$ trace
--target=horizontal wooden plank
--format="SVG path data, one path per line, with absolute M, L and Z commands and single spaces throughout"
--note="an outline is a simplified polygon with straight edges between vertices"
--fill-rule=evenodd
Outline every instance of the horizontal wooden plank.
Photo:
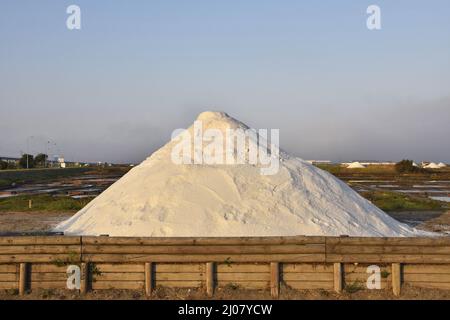
M 256 254 L 234 255 L 213 254 L 209 255 L 174 255 L 160 254 L 156 255 L 136 254 L 83 254 L 83 260 L 87 262 L 91 261 L 94 262 L 144 262 L 148 261 L 157 262 L 175 262 L 179 263 L 184 262 L 188 263 L 197 262 L 222 262 L 229 261 L 230 263 L 237 262 L 269 262 L 273 261 L 282 262 L 324 262 L 326 256 L 322 254 Z
M 270 282 L 268 281 L 235 281 L 219 280 L 216 285 L 220 288 L 232 287 L 236 287 L 240 289 L 257 290 L 266 289 L 270 288 Z
M 204 281 L 205 277 L 206 276 L 202 273 L 156 273 L 155 276 L 156 281 L 191 281 L 195 280 Z
M 67 281 L 68 275 L 67 273 L 31 273 L 31 281 L 58 281 L 63 282 Z
M 403 277 L 404 282 L 435 282 L 450 283 L 450 274 L 425 274 L 423 273 L 415 274 L 407 273 L 409 274 L 404 274 Z
M 319 289 L 328 290 L 332 290 L 334 285 L 332 281 L 284 281 L 285 284 L 289 287 L 293 289 L 302 290 L 312 290 Z
M 102 273 L 106 273 L 113 272 L 115 273 L 120 272 L 144 272 L 144 266 L 143 262 L 138 264 L 97 264 L 95 265 L 98 270 Z
M 338 245 L 327 251 L 328 253 L 339 254 L 414 254 L 412 255 L 421 254 L 450 254 L 450 246 L 403 246 L 383 245 L 377 246 L 369 245 L 365 246 L 361 245 Z
M 0 264 L 0 273 L 11 273 L 18 272 L 18 265 L 14 264 Z
M 164 287 L 179 288 L 199 288 L 203 286 L 203 283 L 200 281 L 156 281 L 156 286 Z
M 243 273 L 250 272 L 248 273 L 259 272 L 270 272 L 270 265 L 268 264 L 237 264 L 233 263 L 229 264 L 220 264 L 220 263 L 216 265 L 216 271 L 219 273 L 233 273 L 238 272 Z
M 82 254 L 93 254 L 98 253 L 103 254 L 275 254 L 294 253 L 298 254 L 305 253 L 325 253 L 325 244 L 292 244 L 290 245 L 232 245 L 210 245 L 194 246 L 182 245 L 178 246 L 142 245 L 129 246 L 119 245 L 83 245 Z
M 185 273 L 200 273 L 205 272 L 205 264 L 198 263 L 196 264 L 170 264 L 158 263 L 156 264 L 155 265 L 155 272 L 158 273 L 162 272 L 165 273 L 169 272 L 172 273 L 180 273 L 178 272 Z
M 0 246 L 7 245 L 81 245 L 81 237 L 63 236 L 18 236 L 16 237 L 0 237 Z
M 81 245 L 44 245 L 38 244 L 36 245 L 25 245 L 5 246 L 7 245 L 0 246 L 0 255 L 7 254 L 53 254 L 57 253 L 66 254 L 79 254 L 81 251 Z
M 30 286 L 32 290 L 35 289 L 67 289 L 67 285 L 66 281 L 32 281 Z
M 222 281 L 220 280 L 227 281 L 269 281 L 270 279 L 270 273 L 266 272 L 262 273 L 218 273 L 216 274 L 217 280 Z
M 69 262 L 76 262 L 73 260 L 80 260 L 82 255 L 76 254 L 78 255 L 64 254 L 18 254 L 16 255 L 0 255 L 0 263 L 24 262 L 45 263 L 53 263 L 58 264 L 65 261 Z
M 391 273 L 391 267 L 390 265 L 372 264 L 343 264 L 343 272 L 346 273 L 364 273 L 368 274 L 367 271 L 369 266 L 375 265 L 379 267 L 381 272 L 386 272 Z
M 333 273 L 284 273 L 281 278 L 285 281 L 333 281 Z
M 164 237 L 111 237 L 83 237 L 82 240 L 83 245 L 126 245 L 173 245 L 177 246 L 186 245 L 255 245 L 271 244 L 275 245 L 290 244 L 325 244 L 325 237 L 307 236 L 294 236 L 292 237 L 229 237 L 225 238 L 221 237 L 174 237 L 170 238 Z
M 450 283 L 432 282 L 409 282 L 408 284 L 414 287 L 418 287 L 425 288 L 433 289 L 450 290 Z
M 366 282 L 371 275 L 366 273 L 347 273 L 349 274 L 344 274 L 344 280 L 347 281 L 362 281 Z M 390 275 L 386 277 L 380 277 L 380 281 L 382 282 L 391 281 L 391 275 Z
M 431 238 L 417 237 L 405 237 L 397 238 L 389 237 L 391 238 L 381 237 L 326 237 L 326 241 L 327 249 L 339 244 L 340 245 L 355 245 L 360 246 L 383 245 L 387 245 L 392 246 L 396 245 L 415 246 L 450 246 L 450 237 L 435 237 Z
M 92 276 L 98 281 L 144 281 L 144 272 L 134 273 L 128 272 L 130 273 L 106 273 L 96 274 Z
M 450 265 L 417 265 L 407 264 L 403 266 L 403 272 L 404 274 L 413 273 L 424 273 L 429 274 L 450 273 Z
M 31 264 L 30 267 L 32 273 L 64 273 L 64 275 L 67 271 L 68 265 L 64 265 L 60 266 L 56 264 Z M 80 265 L 79 263 L 76 265 Z
M 18 289 L 18 282 L 16 281 L 12 282 L 0 282 L 0 289 L 3 290 L 14 289 Z
M 450 255 L 410 255 L 388 254 L 327 254 L 327 262 L 339 262 L 380 263 L 425 263 L 423 264 L 432 263 L 440 264 L 443 263 L 450 263 Z
M 306 272 L 325 273 L 329 273 L 329 272 L 333 273 L 333 265 L 331 264 L 283 264 L 282 267 L 282 272 L 284 273 L 297 272 Z
M 14 281 L 18 281 L 18 274 L 16 273 L 0 273 L 0 282 L 7 282 Z
M 142 281 L 96 281 L 91 283 L 93 284 L 91 285 L 93 290 L 101 290 L 116 289 L 143 290 L 144 288 L 144 282 Z

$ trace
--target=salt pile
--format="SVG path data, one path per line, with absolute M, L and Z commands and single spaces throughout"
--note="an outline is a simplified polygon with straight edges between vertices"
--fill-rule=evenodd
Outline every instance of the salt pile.
M 352 169 L 360 168 L 364 168 L 366 167 L 359 162 L 353 162 L 347 166 L 347 168 Z
M 441 167 L 437 164 L 433 162 L 432 162 L 429 164 L 424 166 L 423 168 L 432 169 L 440 169 Z
M 173 163 L 170 156 L 175 142 L 171 141 L 129 172 L 71 218 L 56 226 L 56 230 L 69 235 L 149 236 L 154 237 L 217 236 L 281 236 L 304 235 L 397 236 L 416 236 L 424 234 L 395 220 L 356 193 L 343 182 L 326 172 L 300 159 L 280 151 L 279 172 L 273 175 L 261 175 L 259 165 L 244 164 L 234 165 L 194 165 Z M 204 128 L 214 128 L 221 130 L 228 128 L 248 128 L 243 124 L 223 113 L 206 111 L 199 116 Z M 192 133 L 192 126 L 187 130 Z

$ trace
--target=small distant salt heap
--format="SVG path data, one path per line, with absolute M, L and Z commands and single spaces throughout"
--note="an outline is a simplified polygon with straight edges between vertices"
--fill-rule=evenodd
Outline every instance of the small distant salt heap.
M 364 168 L 366 167 L 359 162 L 353 162 L 351 163 L 346 167 L 350 169 Z
M 440 168 L 443 168 L 447 166 L 445 163 L 441 162 L 438 164 L 439 169 Z
M 368 236 L 417 236 L 423 233 L 398 222 L 359 195 L 343 182 L 332 175 L 302 160 L 280 151 L 280 165 L 278 173 L 271 175 L 262 175 L 257 165 L 246 164 L 232 165 L 200 165 L 176 164 L 171 161 L 171 151 L 175 144 L 171 141 L 125 175 L 71 218 L 57 226 L 55 230 L 71 235 L 148 236 L 152 237 L 251 236 L 333 235 Z M 223 113 L 207 112 L 197 118 L 203 122 L 203 127 L 224 130 L 228 128 L 249 128 L 242 123 Z M 192 132 L 192 125 L 188 130 Z
M 437 164 L 433 162 L 432 162 L 429 164 L 424 166 L 423 168 L 432 169 L 440 169 L 441 167 Z

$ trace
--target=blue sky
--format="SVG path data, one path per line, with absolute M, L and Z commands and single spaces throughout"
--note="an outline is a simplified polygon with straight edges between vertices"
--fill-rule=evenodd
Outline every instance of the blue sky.
M 0 5 L 0 155 L 14 156 L 26 150 L 26 137 L 34 135 L 30 142 L 32 152 L 44 151 L 48 139 L 57 143 L 49 153 L 61 153 L 71 160 L 121 162 L 139 162 L 169 139 L 173 130 L 191 124 L 199 112 L 210 109 L 225 111 L 254 128 L 280 128 L 280 145 L 289 152 L 306 159 L 349 160 L 353 159 L 398 160 L 403 158 L 450 162 L 450 3 L 446 1 L 289 1 L 285 0 L 199 1 L 23 1 L 3 1 Z M 369 31 L 366 27 L 366 8 L 373 3 L 381 7 L 382 31 Z M 81 7 L 82 30 L 66 29 L 66 9 L 71 3 Z

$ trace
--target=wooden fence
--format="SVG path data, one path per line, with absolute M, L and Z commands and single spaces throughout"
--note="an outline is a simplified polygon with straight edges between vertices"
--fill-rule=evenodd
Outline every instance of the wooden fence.
M 34 289 L 66 289 L 68 264 L 81 267 L 81 291 L 109 289 L 127 289 L 144 290 L 150 296 L 156 286 L 194 288 L 204 288 L 209 296 L 213 295 L 215 288 L 229 286 L 251 289 L 270 289 L 272 296 L 278 297 L 281 283 L 294 289 L 316 289 L 341 291 L 347 287 L 364 286 L 368 278 L 367 267 L 374 264 L 380 268 L 381 288 L 393 290 L 394 294 L 400 295 L 402 283 L 429 288 L 450 289 L 450 238 L 364 238 L 342 237 L 272 237 L 250 238 L 132 238 L 110 237 L 28 236 L 18 237 L 0 237 L 0 289 L 18 289 L 21 294 Z

